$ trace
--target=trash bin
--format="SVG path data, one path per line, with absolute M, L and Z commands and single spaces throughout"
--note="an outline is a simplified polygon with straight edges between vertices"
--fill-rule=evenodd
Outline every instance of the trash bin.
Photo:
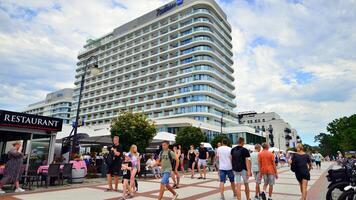
M 72 171 L 72 183 L 83 183 L 85 178 L 86 173 L 86 169 L 83 167 L 84 168 L 77 169 L 73 168 Z

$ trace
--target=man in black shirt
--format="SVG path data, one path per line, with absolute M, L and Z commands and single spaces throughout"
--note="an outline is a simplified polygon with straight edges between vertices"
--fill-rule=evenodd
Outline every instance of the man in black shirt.
M 107 191 L 111 191 L 113 190 L 112 185 L 112 176 L 114 176 L 115 190 L 116 192 L 118 189 L 118 185 L 120 170 L 121 170 L 122 160 L 123 149 L 121 145 L 119 143 L 119 138 L 118 136 L 114 136 L 113 141 L 113 145 L 108 149 L 109 151 L 109 155 L 107 159 L 109 159 L 107 163 L 108 163 L 109 166 L 108 167 L 109 169 L 107 175 L 108 184 L 109 188 L 108 187 Z
M 244 146 L 244 138 L 240 137 L 238 140 L 238 146 L 234 147 L 231 151 L 232 161 L 232 165 L 236 180 L 237 198 L 239 200 L 241 200 L 241 184 L 245 184 L 245 189 L 246 199 L 250 199 L 250 193 L 248 181 L 249 176 L 252 176 L 251 169 L 251 163 L 249 159 L 250 158 L 250 154 L 248 150 L 242 146 Z
M 197 179 L 206 179 L 206 173 L 207 159 L 209 158 L 209 154 L 207 150 L 204 146 L 204 143 L 201 143 L 200 147 L 198 151 L 198 159 L 199 157 L 198 164 L 198 170 L 200 174 L 200 177 Z M 201 170 L 201 166 L 203 167 L 203 171 Z

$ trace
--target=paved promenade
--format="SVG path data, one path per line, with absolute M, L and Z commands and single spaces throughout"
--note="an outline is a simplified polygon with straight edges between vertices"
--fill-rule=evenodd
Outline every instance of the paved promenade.
M 14 193 L 0 196 L 0 200 L 39 200 L 43 199 L 48 200 L 56 200 L 60 199 L 67 200 L 94 200 L 103 199 L 108 200 L 121 198 L 121 192 L 104 192 L 106 186 L 102 180 L 97 183 L 68 186 L 43 190 L 37 190 L 16 195 Z M 218 187 L 217 174 L 216 172 L 210 172 L 208 175 L 206 180 L 190 179 L 189 177 L 183 177 L 181 181 L 181 186 L 178 190 L 180 200 L 193 200 L 197 199 L 212 200 L 218 200 L 220 196 Z M 274 200 L 299 200 L 300 198 L 299 186 L 293 174 L 288 167 L 278 169 L 279 179 L 276 181 L 275 190 L 273 197 Z M 311 180 L 308 187 L 309 192 L 308 199 L 315 200 L 321 200 L 325 199 L 326 185 L 325 173 L 331 164 L 332 163 L 323 163 L 323 166 L 321 170 L 312 170 L 311 175 Z M 149 179 L 139 181 L 139 190 L 133 199 L 140 200 L 149 200 L 158 198 L 159 180 Z M 227 182 L 225 196 L 227 200 L 234 199 L 230 186 L 228 187 L 229 183 Z M 250 186 L 251 190 L 251 196 L 254 197 L 254 184 L 252 178 Z M 170 199 L 171 195 L 168 191 L 165 194 L 166 200 Z M 242 199 L 245 199 L 244 194 Z

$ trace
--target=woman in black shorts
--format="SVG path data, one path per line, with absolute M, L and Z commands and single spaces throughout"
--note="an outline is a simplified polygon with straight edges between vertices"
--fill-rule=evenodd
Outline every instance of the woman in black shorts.
M 191 145 L 190 148 L 189 152 L 188 150 L 187 158 L 189 161 L 189 165 L 188 167 L 191 171 L 191 178 L 194 178 L 194 173 L 196 162 L 196 152 L 194 148 L 194 145 Z
M 304 152 L 304 148 L 302 144 L 298 143 L 296 147 L 297 151 L 293 156 L 291 160 L 291 165 L 294 165 L 296 179 L 298 180 L 300 187 L 300 188 L 302 195 L 302 200 L 306 200 L 307 196 L 307 188 L 308 182 L 310 179 L 310 174 L 309 172 L 312 168 L 312 162 L 310 156 Z

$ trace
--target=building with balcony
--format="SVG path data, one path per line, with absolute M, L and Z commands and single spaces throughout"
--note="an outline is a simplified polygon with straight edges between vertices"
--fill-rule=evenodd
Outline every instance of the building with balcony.
M 238 129 L 237 115 L 232 110 L 236 107 L 234 90 L 233 63 L 231 28 L 226 15 L 214 0 L 176 0 L 131 21 L 115 29 L 111 32 L 95 40 L 88 40 L 83 49 L 79 52 L 75 80 L 74 101 L 72 109 L 73 117 L 77 107 L 76 101 L 79 95 L 80 80 L 86 60 L 93 55 L 97 56 L 101 74 L 97 76 L 88 75 L 85 82 L 80 113 L 80 117 L 87 125 L 92 126 L 110 124 L 112 119 L 121 111 L 143 112 L 151 119 L 155 121 L 159 130 L 175 133 L 182 124 L 201 124 L 209 137 L 221 132 L 221 125 L 224 133 Z M 251 129 L 247 129 L 251 134 L 256 134 Z
M 252 111 L 247 112 L 242 112 L 238 113 L 239 117 L 239 122 L 246 125 L 250 126 L 258 130 L 265 132 L 269 135 L 268 139 L 271 146 L 277 147 L 277 148 L 285 150 L 290 147 L 295 147 L 296 143 L 300 142 L 300 138 L 297 133 L 296 129 L 292 128 L 290 124 L 282 119 L 277 113 L 273 112 L 265 112 L 259 113 Z
M 47 94 L 45 100 L 28 105 L 25 109 L 22 110 L 23 113 L 38 115 L 58 118 L 63 119 L 63 124 L 70 124 L 70 117 L 72 102 L 73 89 L 67 88 L 66 88 Z

